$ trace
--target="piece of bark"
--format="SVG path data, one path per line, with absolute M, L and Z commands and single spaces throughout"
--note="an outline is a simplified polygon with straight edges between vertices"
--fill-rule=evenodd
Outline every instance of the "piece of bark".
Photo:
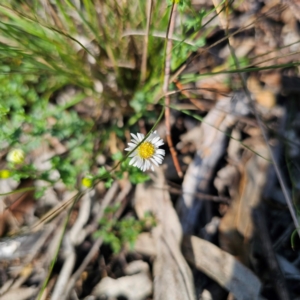
M 286 0 L 282 1 L 285 2 L 290 8 L 290 10 L 294 15 L 297 19 L 299 22 L 300 20 L 300 1 L 298 0 Z
M 134 245 L 134 246 L 133 250 L 144 255 L 149 256 L 156 256 L 156 250 L 154 242 L 151 234 L 146 232 L 140 234 L 139 235 Z M 131 250 L 128 244 L 128 248 L 129 252 Z
M 256 153 L 246 149 L 239 166 L 241 177 L 239 184 L 235 187 L 236 191 L 236 196 L 233 200 L 231 205 L 224 217 L 221 220 L 219 228 L 219 240 L 221 248 L 234 255 L 242 262 L 246 265 L 249 265 L 249 254 L 250 250 L 249 243 L 253 237 L 255 226 L 252 216 L 253 209 L 259 205 L 263 193 L 267 178 L 267 170 L 269 166 L 269 156 L 267 148 L 262 141 L 257 138 L 255 138 L 252 143 L 250 139 L 246 144 Z
M 97 286 L 93 290 L 92 294 L 98 297 L 105 296 L 109 300 L 115 299 L 121 296 L 125 297 L 131 300 L 142 300 L 151 295 L 152 291 L 152 282 L 150 278 L 149 270 L 149 266 L 145 262 L 141 261 L 134 261 L 127 266 L 126 273 L 129 276 L 125 276 L 115 279 L 108 277 L 103 278 Z
M 38 288 L 30 287 L 23 287 L 17 289 L 11 290 L 7 293 L 3 295 L 1 295 L 1 300 L 9 300 L 16 299 L 21 300 L 32 299 L 33 296 L 35 296 L 38 290 Z
M 216 166 L 225 153 L 228 140 L 228 134 L 233 125 L 236 121 L 238 116 L 247 115 L 249 112 L 244 95 L 240 93 L 236 93 L 233 97 L 224 98 L 217 103 L 215 107 L 207 115 L 204 119 L 199 130 L 198 137 L 195 141 L 197 152 L 192 163 L 188 167 L 182 186 L 183 193 L 179 199 L 177 209 L 183 229 L 184 234 L 193 234 L 199 226 L 199 215 L 203 207 L 204 202 L 194 197 L 195 194 L 200 193 L 209 194 Z M 210 220 L 202 220 L 203 225 Z
M 153 271 L 154 279 L 154 300 L 161 300 L 169 299 L 176 300 L 191 300 L 195 298 L 192 274 L 187 263 L 182 255 L 180 247 L 182 236 L 182 231 L 178 217 L 170 199 L 169 193 L 164 189 L 165 183 L 165 179 L 161 169 L 157 168 L 153 176 L 153 181 L 138 185 L 136 189 L 134 205 L 137 214 L 140 219 L 144 218 L 145 212 L 150 212 L 154 214 L 158 225 L 152 229 L 152 236 L 156 254 L 154 261 Z
M 234 295 L 239 300 L 252 300 L 259 299 L 261 284 L 260 280 L 246 267 L 228 253 L 222 250 L 213 244 L 200 238 L 193 236 L 186 236 L 183 241 L 183 253 L 188 262 L 207 275 Z
M 37 232 L 33 232 L 21 235 L 0 239 L 0 260 L 8 260 L 21 259 L 24 264 L 31 261 L 36 254 L 40 251 L 44 244 L 46 240 L 49 236 L 53 230 L 53 226 L 49 225 L 42 230 Z

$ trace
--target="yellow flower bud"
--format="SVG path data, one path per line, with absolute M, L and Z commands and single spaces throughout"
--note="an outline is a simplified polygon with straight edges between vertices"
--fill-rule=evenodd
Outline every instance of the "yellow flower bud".
M 0 170 L 0 178 L 3 179 L 9 178 L 11 176 L 11 172 L 9 170 L 3 169 L 4 170 Z
M 92 186 L 93 182 L 92 178 L 89 176 L 84 177 L 81 181 L 81 183 L 84 187 L 89 188 Z
M 25 154 L 23 150 L 21 149 L 14 149 L 10 151 L 7 156 L 7 161 L 17 164 L 20 164 L 24 162 L 25 158 Z

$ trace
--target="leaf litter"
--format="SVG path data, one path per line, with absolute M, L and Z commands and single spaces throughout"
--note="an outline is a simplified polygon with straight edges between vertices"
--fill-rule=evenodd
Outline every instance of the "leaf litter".
M 299 240 L 267 146 L 238 74 L 243 72 L 256 111 L 263 122 L 263 127 L 289 193 L 293 198 L 294 210 L 298 212 L 299 198 L 299 105 L 297 99 L 299 95 L 299 38 L 297 6 L 296 1 L 246 1 L 238 5 L 232 3 L 230 15 L 221 10 L 200 20 L 207 27 L 192 33 L 199 38 L 205 34 L 207 43 L 203 47 L 183 52 L 185 56 L 177 61 L 172 53 L 172 75 L 176 74 L 176 96 L 170 96 L 170 113 L 171 137 L 183 175 L 182 179 L 177 175 L 169 149 L 165 146 L 166 156 L 162 166 L 147 175 L 132 172 L 122 177 L 117 175 L 106 182 L 97 181 L 89 191 L 80 190 L 80 176 L 69 165 L 83 162 L 86 154 L 92 163 L 92 171 L 117 164 L 112 157 L 117 157 L 130 139 L 130 130 L 122 128 L 129 119 L 133 123 L 128 90 L 123 92 L 111 72 L 108 81 L 99 88 L 111 97 L 120 97 L 120 104 L 101 105 L 91 96 L 76 99 L 68 107 L 68 101 L 79 91 L 72 87 L 63 88 L 47 103 L 49 111 L 58 105 L 69 113 L 47 118 L 48 126 L 53 126 L 52 133 L 41 133 L 43 141 L 38 147 L 31 146 L 24 163 L 32 162 L 38 171 L 54 183 L 49 185 L 36 178 L 4 178 L 0 180 L 1 194 L 15 192 L 1 196 L 0 219 L 0 299 L 36 299 L 48 275 L 48 280 L 41 299 L 133 299 L 297 299 L 300 294 L 299 278 L 300 274 Z M 74 114 L 80 116 L 75 126 L 87 126 L 79 120 L 95 121 L 92 126 L 108 138 L 107 148 L 103 148 L 99 138 L 89 144 L 88 136 L 78 139 L 75 128 L 71 129 L 62 122 L 66 117 L 75 118 Z M 129 34 L 126 50 L 135 49 L 135 54 L 141 56 L 141 39 Z M 100 68 L 112 69 L 114 64 L 131 64 L 130 71 L 140 62 L 131 60 L 115 62 L 110 56 Z M 219 4 L 192 0 L 194 12 L 213 8 Z M 141 117 L 136 126 L 145 135 L 153 123 Z M 9 149 L 1 142 L 1 169 L 7 169 L 6 158 Z M 101 50 L 85 37 L 86 43 L 93 55 L 101 57 Z M 157 128 L 159 134 L 166 142 L 166 125 L 159 121 Z M 227 43 L 226 30 L 227 22 L 230 43 L 238 60 L 238 67 Z M 29 128 L 23 128 L 23 142 L 28 142 Z M 71 152 L 77 146 L 85 143 L 85 151 Z M 89 53 L 90 73 L 96 62 Z M 195 24 L 185 32 L 187 38 L 195 38 L 190 31 Z M 106 132 L 114 118 L 119 124 Z M 70 156 L 70 164 L 64 164 L 64 158 Z M 50 159 L 57 157 L 52 170 Z M 42 193 L 36 201 L 34 194 L 38 191 Z M 177 20 L 191 16 L 179 14 Z M 176 22 L 175 31 L 179 31 L 180 24 Z M 150 113 L 155 111 L 151 102 Z

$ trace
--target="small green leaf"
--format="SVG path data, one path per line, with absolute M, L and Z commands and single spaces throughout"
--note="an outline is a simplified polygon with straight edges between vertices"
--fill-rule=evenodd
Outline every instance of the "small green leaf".
M 98 171 L 98 175 L 101 177 L 107 174 L 108 174 L 108 173 L 105 168 L 106 167 L 101 166 L 103 167 L 100 167 Z
M 36 189 L 34 194 L 34 198 L 37 199 L 41 198 L 44 194 L 47 188 L 48 187 L 42 187 L 37 189 Z
M 106 188 L 110 188 L 114 180 L 111 178 L 110 178 L 104 183 L 106 184 L 104 184 Z
M 151 179 L 150 178 L 148 174 L 140 172 L 137 172 L 129 175 L 129 179 L 131 183 L 136 184 L 142 183 L 147 181 Z
M 9 107 L 3 106 L 1 103 L 0 106 L 0 116 L 4 116 L 10 111 Z
M 112 155 L 112 158 L 114 161 L 118 161 L 122 160 L 123 156 L 121 151 L 119 151 L 117 152 Z

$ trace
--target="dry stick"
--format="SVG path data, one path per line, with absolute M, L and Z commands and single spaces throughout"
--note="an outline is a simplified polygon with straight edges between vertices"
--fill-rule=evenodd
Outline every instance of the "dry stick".
M 146 79 L 147 65 L 148 46 L 149 37 L 149 33 L 151 21 L 151 15 L 153 3 L 153 0 L 148 0 L 147 5 L 147 18 L 146 33 L 144 39 L 144 45 L 142 58 L 141 73 L 141 82 L 144 83 Z
M 99 250 L 103 242 L 103 238 L 99 237 L 94 244 L 85 258 L 80 266 L 77 270 L 72 276 L 69 281 L 64 294 L 61 300 L 66 299 L 75 285 L 77 280 L 84 271 L 88 265 L 95 256 Z M 116 200 L 114 195 L 119 187 L 119 185 L 116 181 L 105 196 L 102 202 L 102 205 L 97 215 L 96 220 L 98 220 L 102 218 L 104 214 L 104 210 L 115 198 L 115 204 L 116 203 L 121 203 L 122 201 L 130 191 L 132 187 L 130 183 L 126 185 L 116 198 Z M 121 207 L 116 213 L 113 217 L 118 217 L 124 211 L 124 207 Z
M 64 236 L 64 246 L 62 250 L 64 259 L 64 262 L 57 279 L 53 290 L 51 294 L 51 300 L 61 299 L 61 297 L 70 278 L 76 262 L 76 258 L 75 249 L 73 244 L 69 235 Z
M 252 99 L 246 83 L 245 74 L 238 73 L 240 77 L 245 94 L 249 102 L 249 104 L 253 112 L 265 142 L 271 157 L 271 160 L 274 166 L 275 171 L 286 201 L 292 218 L 296 229 L 300 238 L 300 227 L 299 222 L 294 209 L 291 198 L 288 191 L 286 183 L 282 175 L 282 172 L 280 168 L 279 164 L 271 147 L 268 141 L 268 137 L 266 133 L 261 119 L 256 109 Z M 228 45 L 231 53 L 234 59 L 236 65 L 239 69 L 239 64 L 233 48 L 232 47 L 230 42 L 231 38 L 228 38 Z M 228 34 L 228 23 L 222 16 L 222 12 L 220 12 L 220 18 L 222 25 L 225 29 Z M 215 6 L 217 10 L 216 0 L 213 0 Z M 223 24 L 225 20 L 226 24 Z
M 167 42 L 166 49 L 165 70 L 164 77 L 163 92 L 165 95 L 165 114 L 166 134 L 167 142 L 169 147 L 175 168 L 179 177 L 182 178 L 183 175 L 178 161 L 177 154 L 172 141 L 171 137 L 170 114 L 170 96 L 166 93 L 168 93 L 168 89 L 170 74 L 171 53 L 172 49 L 172 36 L 175 28 L 176 10 L 177 4 L 173 2 L 170 16 L 166 38 Z
M 82 263 L 75 273 L 72 276 L 69 280 L 68 284 L 65 289 L 65 292 L 62 297 L 61 300 L 63 299 L 67 299 L 67 298 L 70 294 L 71 291 L 75 285 L 78 279 L 93 258 L 97 253 L 99 250 L 100 246 L 101 246 L 103 241 L 102 238 L 98 238 L 95 242 L 87 255 L 84 259 Z
M 226 197 L 218 196 L 214 196 L 209 194 L 203 193 L 192 193 L 184 192 L 179 188 L 168 186 L 163 187 L 163 188 L 155 186 L 153 186 L 153 188 L 162 190 L 169 191 L 170 194 L 181 195 L 185 194 L 186 195 L 191 195 L 195 197 L 195 198 L 199 200 L 210 201 L 221 203 L 230 204 L 230 199 Z
M 70 278 L 76 262 L 75 246 L 79 244 L 84 240 L 85 236 L 82 235 L 83 228 L 88 221 L 90 216 L 90 211 L 92 192 L 90 191 L 82 196 L 82 198 L 78 216 L 75 222 L 69 232 L 65 235 L 64 239 L 65 241 L 63 249 L 65 259 L 61 270 L 59 274 L 53 291 L 51 296 L 51 300 L 61 299 L 61 297 Z

